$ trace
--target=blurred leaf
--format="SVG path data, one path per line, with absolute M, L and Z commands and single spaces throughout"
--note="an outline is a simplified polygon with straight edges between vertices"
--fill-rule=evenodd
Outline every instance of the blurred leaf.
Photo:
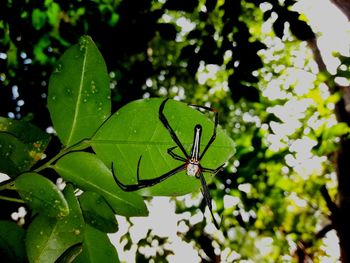
M 0 172 L 8 174 L 10 177 L 14 177 L 21 172 L 27 170 L 31 167 L 30 163 L 32 159 L 29 155 L 27 146 L 24 144 L 14 136 L 10 134 L 0 132 Z
M 113 162 L 116 175 L 123 183 L 128 184 L 136 183 L 136 177 L 137 163 L 142 154 L 142 159 L 140 165 L 140 177 L 145 179 L 158 177 L 180 165 L 180 161 L 174 159 L 167 153 L 167 149 L 176 145 L 159 119 L 158 114 L 159 109 L 162 99 L 147 99 L 132 102 L 122 108 L 118 111 L 101 127 L 92 140 L 92 145 L 95 152 L 105 163 L 109 165 Z M 204 149 L 213 132 L 213 122 L 204 114 L 183 103 L 172 100 L 170 100 L 165 104 L 164 113 L 189 155 L 194 135 L 194 128 L 196 124 L 200 124 L 203 128 L 201 144 L 201 149 Z M 199 189 L 199 180 L 189 176 L 183 171 L 159 184 L 149 188 L 141 189 L 142 193 L 148 195 L 181 195 L 189 193 Z M 217 135 L 215 140 L 201 161 L 201 166 L 209 168 L 216 168 L 227 161 L 234 154 L 234 143 L 220 127 L 217 130 Z M 181 155 L 183 155 L 178 148 L 174 151 Z M 213 175 L 209 175 L 208 179 Z
M 288 20 L 290 24 L 290 29 L 291 31 L 299 40 L 304 41 L 306 41 L 315 38 L 315 35 L 310 27 L 306 22 L 299 19 L 299 13 L 290 11 L 288 13 Z
M 173 25 L 169 23 L 162 23 L 157 25 L 158 27 L 158 31 L 161 37 L 167 40 L 175 40 L 177 35 L 177 31 L 174 25 Z
M 45 12 L 42 12 L 39 8 L 38 10 L 37 8 L 33 10 L 32 15 L 32 23 L 33 27 L 37 30 L 39 30 L 45 25 L 47 17 Z
M 118 229 L 118 224 L 114 214 L 111 208 L 102 196 L 94 192 L 87 191 L 80 195 L 79 199 L 85 222 L 99 230 L 103 232 L 110 233 L 116 232 Z
M 50 135 L 45 132 L 41 130 L 37 127 L 30 123 L 25 121 L 16 120 L 8 118 L 0 117 L 0 131 L 9 133 L 15 136 L 25 144 L 33 144 L 32 147 L 41 151 L 44 151 L 50 139 Z
M 92 191 L 97 193 L 104 197 L 114 211 L 115 213 L 126 216 L 144 216 L 148 213 L 142 197 L 134 193 L 129 193 L 125 192 L 118 187 L 113 178 L 111 172 L 97 156 L 93 154 L 82 152 L 75 152 L 66 155 L 59 160 L 55 165 L 54 168 L 63 179 L 74 184 L 84 191 Z
M 285 20 L 280 17 L 282 16 L 278 16 L 278 17 L 274 23 L 273 24 L 273 28 L 276 35 L 278 37 L 281 39 L 282 39 L 284 35 L 285 21 Z
M 87 225 L 84 235 L 83 248 L 83 252 L 72 262 L 77 263 L 97 263 L 101 262 L 108 263 L 118 263 L 119 261 L 118 255 L 116 249 L 111 243 L 108 237 L 105 233 L 99 231 L 94 228 Z
M 16 223 L 8 221 L 0 221 L 0 253 L 2 262 L 17 262 L 19 263 L 26 262 L 26 253 L 24 243 L 25 234 L 25 230 L 18 226 Z
M 69 247 L 82 242 L 84 230 L 84 223 L 82 214 L 72 186 L 68 185 L 64 190 L 64 194 L 69 206 L 69 215 L 61 219 L 50 218 L 43 214 L 39 214 L 32 222 L 29 226 L 26 237 L 26 249 L 30 263 L 35 262 L 37 263 L 44 262 L 42 263 L 53 262 L 61 256 Z
M 331 139 L 337 137 L 343 136 L 344 135 L 349 134 L 350 130 L 349 126 L 345 123 L 338 123 L 332 126 L 332 127 L 325 129 L 324 133 L 322 134 L 323 140 L 326 140 Z
M 50 136 L 35 126 L 25 121 L 21 121 L 0 117 L 0 171 L 6 173 L 12 177 L 19 173 L 30 169 L 35 163 L 41 159 L 46 148 L 50 140 Z
M 215 5 L 216 7 L 218 1 L 216 0 L 206 0 L 206 4 L 205 5 L 207 9 L 208 12 L 212 11 L 213 9 L 214 11 Z
M 46 1 L 46 5 L 48 5 L 48 8 L 46 13 L 47 15 L 49 24 L 53 26 L 54 27 L 58 25 L 61 17 L 60 16 L 61 9 L 60 8 L 59 4 L 52 1 Z
M 98 128 L 110 114 L 111 106 L 110 97 L 109 78 L 106 66 L 103 58 L 91 38 L 87 36 L 82 36 L 79 41 L 79 44 L 74 45 L 65 52 L 59 61 L 49 81 L 48 100 L 48 106 L 54 127 L 62 143 L 66 146 L 70 146 L 85 138 L 91 137 Z
M 198 0 L 168 0 L 163 7 L 170 10 L 181 11 L 189 12 L 193 12 L 196 7 L 198 6 L 199 2 Z
M 16 189 L 23 200 L 34 210 L 47 216 L 61 218 L 67 216 L 69 212 L 69 208 L 66 200 L 61 192 L 54 183 L 42 176 L 36 173 L 24 173 L 15 179 L 15 185 Z

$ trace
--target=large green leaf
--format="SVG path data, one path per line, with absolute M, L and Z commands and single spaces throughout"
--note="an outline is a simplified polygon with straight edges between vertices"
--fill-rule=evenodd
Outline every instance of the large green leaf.
M 79 196 L 79 200 L 85 221 L 85 222 L 99 230 L 108 233 L 116 232 L 118 229 L 118 224 L 113 211 L 111 208 L 102 196 L 94 192 L 87 191 L 83 193 L 83 194 Z
M 83 249 L 82 253 L 72 262 L 77 263 L 98 263 L 102 262 L 107 263 L 118 263 L 119 261 L 118 255 L 116 249 L 111 243 L 106 233 L 101 232 L 93 227 L 87 226 L 84 236 Z
M 15 181 L 15 186 L 22 199 L 34 210 L 38 212 L 42 213 L 50 217 L 64 217 L 68 215 L 69 211 L 68 204 L 63 195 L 56 185 L 46 178 L 36 173 L 25 173 L 17 177 Z
M 57 66 L 51 77 L 49 82 L 48 99 L 48 106 L 54 127 L 62 143 L 66 146 L 72 145 L 85 138 L 91 137 L 97 129 L 110 114 L 111 106 L 110 97 L 109 78 L 106 66 L 103 58 L 91 38 L 87 36 L 80 37 L 79 43 L 73 46 L 66 51 L 59 61 Z
M 10 176 L 13 177 L 21 172 L 28 170 L 38 161 L 41 159 L 51 137 L 46 133 L 42 131 L 37 127 L 25 121 L 21 121 L 0 117 L 0 171 L 6 173 Z
M 125 184 L 133 184 L 137 183 L 136 175 L 138 160 L 142 154 L 142 159 L 140 165 L 140 177 L 144 179 L 157 177 L 182 164 L 181 161 L 175 160 L 167 153 L 167 149 L 176 145 L 170 136 L 168 131 L 163 125 L 159 119 L 158 112 L 160 105 L 163 99 L 147 99 L 132 102 L 122 108 L 118 111 L 101 127 L 93 138 L 92 143 L 93 148 L 97 155 L 109 166 L 113 161 L 116 176 Z M 194 133 L 194 128 L 196 124 L 202 125 L 203 130 L 201 144 L 202 151 L 212 135 L 214 124 L 205 114 L 183 103 L 172 100 L 169 100 L 166 104 L 163 112 L 185 148 L 188 154 L 190 154 Z M 143 195 L 181 195 L 192 192 L 199 188 L 199 180 L 193 177 L 187 176 L 185 172 L 181 172 L 164 181 L 161 185 L 157 185 L 142 190 Z M 215 140 L 201 161 L 202 166 L 209 168 L 216 168 L 227 161 L 234 152 L 234 143 L 220 127 L 217 130 L 217 135 Z M 176 151 L 179 155 L 184 156 L 177 148 Z M 210 111 L 209 116 L 214 115 Z
M 64 156 L 55 164 L 54 168 L 64 180 L 71 182 L 78 186 L 81 189 L 85 191 L 93 191 L 103 196 L 113 209 L 115 213 L 127 216 L 140 216 L 147 215 L 147 210 L 142 197 L 134 193 L 128 193 L 121 190 L 117 185 L 113 179 L 111 172 L 96 155 L 84 152 L 74 152 Z
M 74 194 L 74 188 L 68 184 L 64 190 L 64 194 L 69 206 L 69 215 L 61 219 L 57 219 L 41 214 L 38 215 L 29 226 L 26 237 L 26 247 L 28 258 L 30 263 L 34 262 L 38 263 L 54 262 L 64 252 L 69 248 L 74 245 L 82 242 L 83 238 L 83 234 L 85 226 L 79 204 Z
M 18 226 L 16 223 L 8 221 L 0 221 L 0 253 L 2 262 L 16 262 L 20 263 L 22 262 L 26 262 L 26 253 L 24 243 L 25 234 L 25 230 Z

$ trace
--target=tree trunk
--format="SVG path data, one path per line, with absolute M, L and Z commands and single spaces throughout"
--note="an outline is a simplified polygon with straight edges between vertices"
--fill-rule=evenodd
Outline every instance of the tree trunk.
M 338 195 L 337 204 L 331 203 L 330 198 L 328 198 L 327 204 L 330 210 L 332 223 L 333 227 L 336 231 L 339 239 L 341 263 L 350 263 L 350 184 L 350 140 L 344 136 L 340 141 L 339 150 L 337 151 L 335 160 L 338 183 Z M 342 99 L 336 104 L 335 112 L 338 122 L 344 122 L 350 127 L 350 87 L 343 87 L 328 83 L 327 84 L 331 93 L 340 91 L 342 95 Z M 322 58 L 317 45 L 316 39 L 309 40 L 309 45 L 313 51 L 315 59 L 318 65 L 320 71 L 326 71 L 325 63 Z M 350 0 L 331 0 L 331 2 L 337 6 L 346 16 L 350 20 Z M 324 197 L 328 195 L 328 193 L 323 193 Z

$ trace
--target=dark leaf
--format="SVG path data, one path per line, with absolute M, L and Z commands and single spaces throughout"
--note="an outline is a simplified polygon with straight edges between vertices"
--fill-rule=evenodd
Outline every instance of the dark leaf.
M 79 198 L 80 203 L 84 218 L 86 223 L 99 230 L 106 233 L 112 233 L 118 231 L 118 224 L 113 211 L 111 208 L 102 196 L 94 192 L 87 191 L 82 194 Z
M 198 6 L 199 2 L 198 0 L 169 0 L 164 4 L 164 8 L 169 9 L 167 10 L 183 11 L 187 12 L 192 13 L 197 6 Z
M 26 253 L 24 244 L 25 234 L 25 230 L 18 226 L 16 223 L 8 221 L 0 221 L 0 253 L 2 262 L 11 262 L 26 263 Z
M 87 225 L 84 235 L 83 246 L 83 250 L 81 254 L 79 254 L 74 263 L 98 263 L 102 262 L 107 263 L 118 263 L 119 261 L 118 255 L 116 249 L 110 241 L 106 233 L 101 232 L 92 227 Z
M 161 37 L 167 40 L 175 40 L 177 35 L 177 31 L 175 26 L 169 23 L 160 23 L 162 24 L 158 24 L 158 31 Z
M 290 20 L 289 18 L 290 28 L 291 31 L 299 40 L 304 41 L 305 41 L 316 38 L 315 37 L 315 35 L 309 25 L 304 21 L 299 20 L 298 16 L 297 12 L 295 16 L 291 16 Z

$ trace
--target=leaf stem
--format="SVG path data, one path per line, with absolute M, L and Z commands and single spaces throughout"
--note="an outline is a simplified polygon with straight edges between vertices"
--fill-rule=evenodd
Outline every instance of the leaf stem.
M 11 181 L 2 182 L 4 183 L 0 184 L 0 191 L 5 190 L 15 190 L 15 188 L 13 180 L 9 180 Z
M 4 196 L 0 196 L 0 200 L 3 200 L 12 202 L 21 203 L 26 203 L 22 200 L 17 198 L 15 198 Z
M 84 139 L 75 144 L 66 148 L 64 148 L 56 155 L 48 161 L 41 166 L 37 168 L 33 171 L 38 172 L 39 172 L 45 169 L 54 167 L 52 165 L 52 164 L 64 155 L 68 153 L 73 151 L 82 150 L 88 148 L 91 144 L 91 140 L 89 139 Z

